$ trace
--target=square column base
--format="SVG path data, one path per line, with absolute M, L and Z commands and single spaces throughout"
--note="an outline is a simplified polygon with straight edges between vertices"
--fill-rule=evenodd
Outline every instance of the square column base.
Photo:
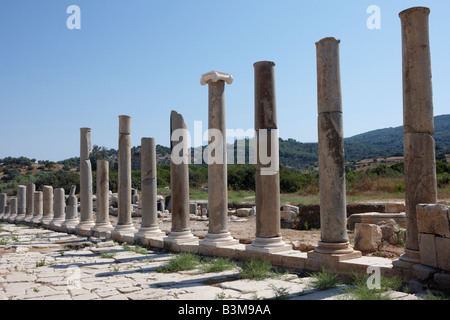
M 230 246 L 231 246 L 239 244 L 239 240 L 235 239 L 232 238 L 229 232 L 225 233 L 216 234 L 208 233 L 204 239 L 199 241 L 199 245 L 202 246 L 217 248 L 221 247 Z
M 280 237 L 266 238 L 262 238 L 256 237 L 252 244 L 251 245 L 247 245 L 245 246 L 245 250 L 256 252 L 267 253 L 273 253 L 292 250 L 292 245 L 288 245 L 284 243 Z
M 111 239 L 121 242 L 130 242 L 131 238 L 134 238 L 134 234 L 138 231 L 134 228 L 133 224 L 130 223 L 129 225 L 116 225 L 116 227 L 115 228 L 111 230 Z

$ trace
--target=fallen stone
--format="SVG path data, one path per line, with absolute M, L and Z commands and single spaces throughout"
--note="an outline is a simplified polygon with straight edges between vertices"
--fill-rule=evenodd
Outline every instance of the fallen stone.
M 365 252 L 372 252 L 376 251 L 380 249 L 382 245 L 382 232 L 379 226 L 374 224 L 356 223 L 355 225 L 355 229 L 354 246 L 355 250 L 359 250 Z

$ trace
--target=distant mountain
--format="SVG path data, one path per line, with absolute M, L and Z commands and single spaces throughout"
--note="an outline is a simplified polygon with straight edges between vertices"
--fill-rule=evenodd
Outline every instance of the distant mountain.
M 403 126 L 392 128 L 388 128 L 375 130 L 344 139 L 345 151 L 346 160 L 352 162 L 373 158 L 385 158 L 397 156 L 403 156 L 404 152 L 403 147 Z M 317 143 L 302 143 L 292 139 L 284 140 L 280 139 L 280 163 L 288 168 L 299 169 L 317 165 L 318 158 Z M 442 115 L 434 117 L 435 131 L 434 137 L 436 144 L 436 158 L 441 159 L 445 158 L 445 154 L 450 154 L 450 115 Z

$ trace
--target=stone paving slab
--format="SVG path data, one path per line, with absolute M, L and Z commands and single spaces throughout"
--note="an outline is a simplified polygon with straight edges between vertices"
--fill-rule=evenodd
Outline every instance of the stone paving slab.
M 238 268 L 218 273 L 203 273 L 199 270 L 171 273 L 158 272 L 172 257 L 175 253 L 159 250 L 148 249 L 147 253 L 143 254 L 128 250 L 121 245 L 110 240 L 89 239 L 85 237 L 25 226 L 3 223 L 1 227 L 0 238 L 4 242 L 0 247 L 0 300 L 246 300 L 273 299 L 314 300 L 342 298 L 342 288 L 336 288 L 325 291 L 314 290 L 309 286 L 311 278 L 290 274 L 259 281 L 241 279 Z M 393 293 L 393 297 L 400 299 L 417 299 L 417 297 L 403 293 Z

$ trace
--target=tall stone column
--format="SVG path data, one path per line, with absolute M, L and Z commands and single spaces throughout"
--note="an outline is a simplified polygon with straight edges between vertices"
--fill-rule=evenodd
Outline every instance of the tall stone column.
M 17 215 L 14 222 L 18 222 L 22 221 L 25 216 L 26 210 L 26 186 L 22 185 L 18 185 L 17 197 L 18 201 L 17 206 Z
M 209 222 L 209 230 L 204 240 L 200 241 L 200 245 L 210 246 L 215 247 L 239 244 L 238 240 L 232 238 L 228 230 L 228 206 L 227 163 L 226 125 L 225 110 L 225 83 L 231 84 L 233 80 L 232 75 L 220 72 L 213 71 L 202 75 L 201 80 L 201 85 L 208 85 L 209 92 L 208 103 L 208 123 L 209 149 L 207 162 L 208 166 L 208 200 Z
M 110 231 L 113 227 L 109 219 L 109 162 L 106 160 L 97 160 L 97 170 L 96 183 L 97 207 L 96 224 L 90 231 L 96 236 L 106 236 L 106 232 Z
M 34 212 L 31 220 L 30 221 L 31 223 L 36 225 L 41 223 L 40 222 L 43 214 L 43 192 L 41 191 L 35 191 L 34 194 Z
M 61 230 L 65 232 L 71 233 L 75 233 L 75 228 L 79 223 L 78 204 L 78 200 L 75 194 L 76 192 L 76 187 L 75 185 L 71 186 L 71 187 L 67 201 L 66 210 L 66 216 L 64 221 L 61 225 Z
M 402 40 L 403 95 L 403 109 L 405 168 L 405 185 L 406 193 L 405 198 L 406 212 L 406 245 L 405 252 L 400 258 L 396 265 L 405 265 L 409 267 L 420 262 L 416 206 L 421 203 L 430 204 L 437 203 L 437 190 L 435 152 L 433 106 L 431 60 L 429 34 L 429 17 L 430 9 L 423 7 L 415 7 L 402 11 L 399 15 L 401 20 Z
M 255 239 L 251 245 L 247 246 L 247 249 L 262 252 L 273 252 L 289 250 L 293 247 L 286 245 L 282 239 L 281 235 L 280 214 L 280 195 L 279 162 L 278 132 L 277 121 L 276 93 L 275 88 L 275 63 L 270 61 L 262 61 L 254 63 L 255 87 L 255 134 L 257 138 L 255 186 L 256 214 L 256 230 Z
M 119 198 L 118 203 L 118 222 L 114 229 L 111 231 L 111 235 L 114 240 L 123 241 L 123 236 L 126 235 L 132 234 L 136 231 L 133 225 L 131 217 L 132 213 L 131 184 L 131 135 L 130 137 L 131 129 L 131 117 L 126 115 L 121 115 L 119 118 L 119 137 L 118 160 L 118 194 Z
M 93 194 L 92 177 L 92 168 L 90 159 L 91 149 L 91 128 L 80 128 L 80 219 L 79 223 L 76 227 L 76 232 L 81 235 L 86 236 L 90 235 L 90 229 L 94 226 L 93 213 L 93 202 L 92 198 Z
M 54 202 L 53 195 L 53 187 L 51 186 L 43 186 L 43 214 L 42 218 L 40 222 L 44 227 L 48 227 L 49 226 L 54 214 L 54 209 L 53 207 L 54 205 L 53 200 Z
M 1 193 L 0 196 L 0 217 L 3 221 L 3 219 L 5 212 L 5 208 L 7 204 L 7 194 L 5 193 Z
M 171 201 L 172 225 L 170 233 L 164 238 L 164 242 L 180 244 L 179 243 L 196 241 L 199 239 L 191 233 L 190 226 L 189 195 L 189 170 L 188 166 L 190 154 L 187 146 L 188 132 L 182 115 L 172 110 L 170 121 L 171 143 Z
M 50 227 L 52 230 L 59 231 L 61 230 L 61 226 L 62 224 L 65 220 L 65 214 L 66 216 L 65 210 L 66 206 L 65 199 L 65 193 L 64 188 L 56 188 L 54 191 L 54 213 L 53 218 L 50 223 Z
M 318 114 L 318 134 L 319 168 L 320 208 L 321 240 L 313 252 L 308 253 L 308 257 L 317 257 L 325 259 L 341 260 L 359 257 L 362 253 L 353 250 L 349 243 L 347 231 L 345 168 L 341 84 L 340 79 L 339 46 L 340 41 L 333 38 L 325 38 L 316 43 L 317 55 Z
M 156 146 L 154 138 L 145 138 L 141 138 L 141 205 L 142 221 L 139 230 L 135 235 L 136 240 L 148 246 L 150 238 L 162 237 L 166 235 L 165 233 L 160 230 L 158 221 L 157 210 L 157 173 Z
M 24 218 L 22 221 L 26 222 L 30 222 L 33 216 L 34 210 L 34 202 L 35 184 L 33 183 L 28 183 L 26 189 L 26 213 Z

